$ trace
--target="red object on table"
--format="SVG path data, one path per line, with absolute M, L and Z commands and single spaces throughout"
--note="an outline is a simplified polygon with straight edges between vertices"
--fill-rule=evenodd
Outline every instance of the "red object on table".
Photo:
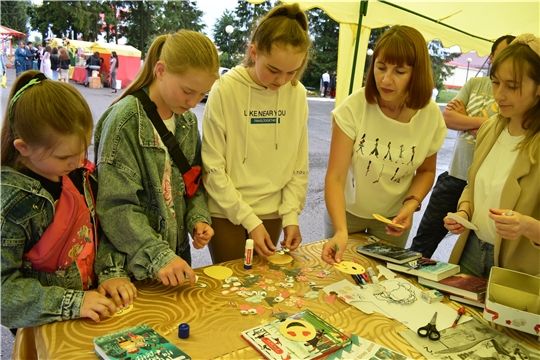
M 87 71 L 88 70 L 83 67 L 75 67 L 71 78 L 73 81 L 80 82 L 84 83 L 86 81 Z

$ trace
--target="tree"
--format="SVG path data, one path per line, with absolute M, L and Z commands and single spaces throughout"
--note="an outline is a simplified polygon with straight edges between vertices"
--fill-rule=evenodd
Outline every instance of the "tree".
M 244 0 L 239 0 L 234 12 L 235 16 L 233 25 L 235 29 L 235 32 L 238 32 L 238 54 L 244 54 L 250 41 L 250 38 L 255 27 L 259 19 L 266 15 L 273 6 L 271 1 L 267 0 L 259 4 L 252 4 Z
M 201 19 L 203 12 L 198 9 L 196 1 L 165 1 L 163 4 L 162 12 L 157 24 L 160 32 L 163 33 L 174 33 L 181 29 L 193 30 L 194 31 L 201 32 L 206 26 Z
M 455 68 L 454 66 L 446 65 L 447 62 L 449 62 L 460 55 L 459 53 L 451 53 L 449 49 L 443 48 L 439 40 L 435 40 L 428 43 L 428 47 L 430 54 L 434 79 L 435 87 L 440 91 L 446 89 L 444 82 L 445 79 L 452 75 Z
M 231 11 L 225 10 L 221 17 L 216 22 L 212 30 L 213 37 L 215 45 L 216 45 L 221 53 L 220 58 L 221 67 L 233 67 L 240 62 L 243 56 L 243 51 L 240 50 L 243 44 L 243 33 L 234 28 L 234 21 L 235 17 Z M 230 36 L 225 30 L 228 25 L 232 25 L 234 29 Z M 230 46 L 230 64 L 228 50 Z
M 30 1 L 2 1 L 1 4 L 2 25 L 24 33 L 28 33 L 27 23 L 28 19 L 27 10 L 31 3 Z

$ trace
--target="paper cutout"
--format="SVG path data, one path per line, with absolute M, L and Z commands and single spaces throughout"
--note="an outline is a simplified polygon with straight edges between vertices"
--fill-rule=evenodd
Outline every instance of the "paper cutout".
M 365 271 L 364 267 L 360 265 L 350 261 L 342 261 L 339 263 L 334 263 L 334 267 L 339 270 L 345 273 L 350 274 L 360 274 L 365 273 Z
M 113 317 L 122 316 L 130 312 L 133 308 L 133 304 L 132 304 L 128 306 L 130 307 L 124 307 L 120 310 L 116 312 L 112 315 L 110 316 Z
M 291 255 L 287 254 L 281 254 L 283 255 L 277 254 L 273 254 L 275 255 L 268 256 L 267 259 L 270 262 L 274 264 L 281 265 L 287 264 L 291 262 L 292 262 L 293 258 Z
M 389 219 L 381 215 L 377 214 L 372 214 L 375 219 L 382 222 L 390 225 L 397 228 L 404 228 L 404 226 L 400 224 L 395 224 Z
M 396 273 L 395 273 L 386 267 L 382 265 L 377 265 L 377 269 L 379 270 L 379 279 L 382 275 L 383 276 L 388 280 L 391 280 L 395 278 L 396 277 Z
M 325 300 L 331 304 L 333 304 L 335 301 L 337 297 L 337 295 L 335 294 L 331 294 L 333 295 L 328 295 L 324 297 Z
M 222 280 L 229 278 L 233 273 L 233 271 L 229 268 L 222 266 L 217 265 L 215 266 L 211 266 L 204 269 L 204 273 L 209 276 L 215 279 Z
M 304 342 L 308 341 L 312 339 L 316 336 L 316 331 L 313 325 L 308 322 L 304 320 L 289 319 L 284 322 L 280 325 L 280 333 L 285 337 L 291 340 L 295 341 Z
M 448 212 L 447 215 L 449 218 L 457 222 L 465 227 L 469 229 L 476 230 L 478 230 L 477 226 L 476 226 L 467 220 L 460 216 L 459 216 L 455 213 Z

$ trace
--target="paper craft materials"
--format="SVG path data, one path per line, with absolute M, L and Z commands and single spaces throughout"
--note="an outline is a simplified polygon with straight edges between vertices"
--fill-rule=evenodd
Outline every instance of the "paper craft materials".
M 214 266 L 210 266 L 206 268 L 203 270 L 205 274 L 215 279 L 222 280 L 223 280 L 230 277 L 233 273 L 233 271 L 229 268 L 222 266 L 216 265 Z
M 421 295 L 421 299 L 427 303 L 430 304 L 435 302 L 439 302 L 443 300 L 444 296 L 443 294 L 436 290 L 425 290 L 427 291 L 422 291 Z
M 127 307 L 124 307 L 120 310 L 111 315 L 111 317 L 123 316 L 124 315 L 132 311 L 133 307 L 133 304 L 132 304 Z
M 387 224 L 393 227 L 400 228 L 404 228 L 404 226 L 400 224 L 394 223 L 389 219 L 381 215 L 377 214 L 372 214 L 375 219 L 382 222 Z
M 417 259 L 422 257 L 422 253 L 414 251 L 379 242 L 378 243 L 374 243 L 357 247 L 356 251 L 361 254 L 381 259 L 390 262 L 401 264 Z
M 403 264 L 397 264 L 389 262 L 387 263 L 387 267 L 390 269 L 411 275 L 422 277 L 434 281 L 438 281 L 456 274 L 460 272 L 460 266 L 455 264 L 451 264 L 446 262 L 440 261 L 434 263 L 428 266 L 418 265 L 419 263 L 414 260 L 410 262 Z
M 447 215 L 449 218 L 455 221 L 460 224 L 469 229 L 476 230 L 478 230 L 477 226 L 473 224 L 467 220 L 460 216 L 455 213 L 448 212 Z
M 456 327 L 461 317 L 465 312 L 465 307 L 463 306 L 459 309 L 458 310 L 458 314 L 452 325 L 452 327 Z
M 366 272 L 363 266 L 350 261 L 342 261 L 338 263 L 334 263 L 334 268 L 348 274 L 357 274 L 359 275 Z
M 178 326 L 178 337 L 181 339 L 185 339 L 189 338 L 190 334 L 190 328 L 189 324 L 185 323 L 183 323 Z
M 352 344 L 340 349 L 326 357 L 326 360 L 356 359 L 370 359 L 375 360 L 384 359 L 407 360 L 412 360 L 412 359 L 391 349 L 390 349 L 354 334 L 346 334 L 350 336 Z
M 379 271 L 379 277 L 381 277 L 381 276 L 387 279 L 387 280 L 391 280 L 395 278 L 396 276 L 396 274 L 392 271 L 390 270 L 386 267 L 382 265 L 377 265 L 376 267 Z
M 377 284 L 379 283 L 378 278 L 375 274 L 372 268 L 368 266 L 367 271 L 373 284 Z
M 285 253 L 281 255 L 279 254 L 275 254 L 267 257 L 267 260 L 272 263 L 278 265 L 282 265 L 287 264 L 293 261 L 293 257 L 290 255 Z
M 252 268 L 253 255 L 254 245 L 254 241 L 251 239 L 247 239 L 245 244 L 244 265 L 244 269 L 249 270 L 253 269 Z
M 425 337 L 428 338 L 433 341 L 438 341 L 440 338 L 440 334 L 436 327 L 437 312 L 435 312 L 430 322 L 426 325 L 422 327 L 421 327 L 417 330 L 417 334 L 421 337 Z

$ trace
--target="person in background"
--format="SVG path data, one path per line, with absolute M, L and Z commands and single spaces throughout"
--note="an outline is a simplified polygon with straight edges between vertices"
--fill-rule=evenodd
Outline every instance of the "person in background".
M 439 175 L 416 234 L 412 241 L 411 250 L 421 252 L 424 257 L 431 258 L 440 243 L 448 233 L 443 221 L 448 212 L 453 212 L 457 208 L 458 200 L 467 182 L 467 171 L 472 162 L 478 128 L 492 116 L 498 113 L 498 106 L 494 99 L 490 76 L 471 78 L 464 86 L 456 97 L 448 103 L 443 112 L 443 117 L 448 128 L 459 131 L 448 170 Z M 492 45 L 490 57 L 491 64 L 498 55 L 515 37 L 510 35 L 506 35 L 498 38 Z
M 17 77 L 25 71 L 26 71 L 26 62 L 27 54 L 25 45 L 23 41 L 19 41 L 19 46 L 15 51 L 15 59 L 16 73 L 16 77 Z
M 155 104 L 159 115 L 177 141 L 189 164 L 201 166 L 201 145 L 196 116 L 188 109 L 196 107 L 218 77 L 219 59 L 215 45 L 203 34 L 186 30 L 181 30 L 176 33 L 157 37 L 151 45 L 143 66 L 135 79 L 99 120 L 95 132 L 96 161 L 100 183 L 97 199 L 97 210 L 105 233 L 112 244 L 127 256 L 127 268 L 138 279 L 157 278 L 165 285 L 175 286 L 184 283 L 187 275 L 191 284 L 195 284 L 195 272 L 190 268 L 191 258 L 189 235 L 193 237 L 193 246 L 197 249 L 204 248 L 213 235 L 204 187 L 199 186 L 194 195 L 188 198 L 183 177 L 139 100 L 132 94 L 142 89 Z
M 462 272 L 485 278 L 489 277 L 492 265 L 536 276 L 540 275 L 540 171 L 540 39 L 532 34 L 524 34 L 519 36 L 495 58 L 490 71 L 494 97 L 499 106 L 499 113 L 488 120 L 479 128 L 473 160 L 468 172 L 468 183 L 463 192 L 454 215 L 476 224 L 478 230 L 470 230 L 448 216 L 444 218 L 445 227 L 454 234 L 461 234 L 452 251 L 449 262 L 459 264 Z
M 110 62 L 110 66 L 111 84 L 112 92 L 115 93 L 117 92 L 117 87 L 116 78 L 117 70 L 119 66 L 119 61 L 117 53 L 114 50 L 111 54 Z
M 41 64 L 42 60 L 45 50 L 41 44 L 38 44 L 38 47 L 37 52 L 35 56 L 35 58 L 37 61 L 37 69 L 41 69 Z
M 57 81 L 59 77 L 60 61 L 58 53 L 58 48 L 54 47 L 53 46 L 50 58 L 51 64 L 52 76 L 52 80 Z
M 7 87 L 6 74 L 6 67 L 4 57 L 5 55 L 3 50 L 1 48 L 0 51 L 0 72 L 2 77 L 1 79 L 0 86 L 3 86 L 1 87 L 5 88 Z
M 33 43 L 29 41 L 28 43 L 27 41 L 26 54 L 26 65 L 25 70 L 29 70 L 38 69 L 40 68 L 35 68 L 34 63 L 35 58 L 36 60 L 37 53 L 37 49 L 33 47 Z M 36 65 L 37 67 L 37 63 L 36 61 Z
M 89 83 L 89 79 L 92 75 L 92 71 L 99 71 L 100 67 L 100 55 L 97 51 L 93 53 L 93 55 L 88 58 L 86 62 L 86 66 L 87 72 L 85 82 L 85 87 L 88 87 Z
M 123 269 L 125 259 L 123 255 L 97 245 L 98 231 L 91 194 L 97 185 L 91 172 L 93 165 L 84 158 L 92 135 L 93 121 L 91 111 L 82 95 L 71 86 L 48 79 L 41 73 L 32 69 L 18 77 L 12 88 L 1 131 L 1 207 L 2 224 L 0 237 L 2 248 L 1 275 L 2 281 L 1 304 L 1 325 L 11 328 L 27 328 L 33 332 L 32 326 L 78 318 L 89 318 L 98 322 L 133 302 L 136 295 L 136 289 Z M 76 207 L 63 202 L 62 194 L 69 185 L 80 196 Z M 49 261 L 44 255 L 35 257 L 34 247 L 41 247 L 41 253 L 62 260 L 62 265 L 50 264 L 54 271 L 44 269 L 43 265 Z M 65 220 L 74 217 L 73 212 L 85 222 L 69 223 L 74 229 L 66 230 Z M 59 211 L 61 204 L 72 211 L 59 220 L 54 211 Z M 69 262 L 63 259 L 63 253 L 69 253 Z M 98 262 L 104 271 L 95 272 Z M 84 213 L 77 212 L 77 207 L 85 209 Z M 52 251 L 57 248 L 65 252 Z
M 327 94 L 329 89 L 330 80 L 330 76 L 328 70 L 327 70 L 322 74 L 321 78 L 323 90 L 321 95 L 325 98 Z
M 311 43 L 308 32 L 308 20 L 297 4 L 275 6 L 261 19 L 252 35 L 243 65 L 235 67 L 220 78 L 212 88 L 206 104 L 203 121 L 203 140 L 202 153 L 204 169 L 203 178 L 209 197 L 209 203 L 215 235 L 209 247 L 213 263 L 243 258 L 246 238 L 254 239 L 254 250 L 261 256 L 273 255 L 283 230 L 282 246 L 292 250 L 296 249 L 301 241 L 298 217 L 303 208 L 307 192 L 308 176 L 308 134 L 307 127 L 308 111 L 306 91 L 300 80 L 307 64 Z
M 51 60 L 50 58 L 52 49 L 51 48 L 51 47 L 47 45 L 44 53 L 42 59 L 40 71 L 45 74 L 46 78 L 52 79 L 52 75 Z
M 331 76 L 329 86 L 329 97 L 333 99 L 334 99 L 336 95 L 337 79 L 337 73 L 335 70 Z
M 59 59 L 59 63 L 60 81 L 63 82 L 68 83 L 69 81 L 69 76 L 70 58 L 66 48 L 62 48 L 58 51 L 60 52 Z
M 365 88 L 357 90 L 332 112 L 332 137 L 329 161 L 325 182 L 325 197 L 327 213 L 325 217 L 325 237 L 330 239 L 323 246 L 322 259 L 329 264 L 340 262 L 347 245 L 349 233 L 368 232 L 399 247 L 405 246 L 412 223 L 414 212 L 419 210 L 423 199 L 431 188 L 435 177 L 437 153 L 445 138 L 447 130 L 439 108 L 431 99 L 433 80 L 429 55 L 425 40 L 415 28 L 396 24 L 384 33 L 375 47 L 367 77 Z M 374 213 L 394 220 L 388 225 L 375 219 Z

